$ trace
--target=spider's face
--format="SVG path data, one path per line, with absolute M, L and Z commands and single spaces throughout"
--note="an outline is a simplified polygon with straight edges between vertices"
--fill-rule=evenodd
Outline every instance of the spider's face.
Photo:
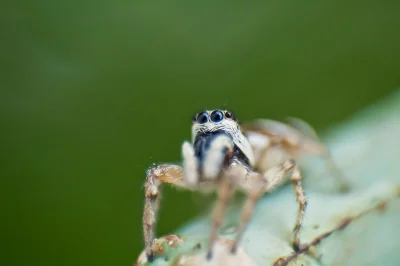
M 253 162 L 253 155 L 250 144 L 241 131 L 236 118 L 232 112 L 225 110 L 206 110 L 197 114 L 193 117 L 192 136 L 192 140 L 196 153 L 201 157 L 207 150 L 211 141 L 219 134 L 224 134 L 231 138 L 236 147 L 246 156 L 251 165 Z
M 240 131 L 239 126 L 235 117 L 231 112 L 224 110 L 212 110 L 210 111 L 204 111 L 197 114 L 193 117 L 193 123 L 192 132 L 193 140 L 199 134 L 208 133 L 212 133 L 218 131 L 229 131 L 231 132 L 236 131 Z

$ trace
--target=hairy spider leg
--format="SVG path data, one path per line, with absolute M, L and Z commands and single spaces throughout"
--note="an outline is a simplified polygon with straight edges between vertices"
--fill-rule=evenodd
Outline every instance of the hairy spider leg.
M 244 178 L 247 174 L 247 169 L 239 164 L 235 164 L 230 167 L 226 171 L 221 177 L 221 182 L 218 191 L 218 198 L 215 205 L 212 217 L 211 231 L 208 243 L 208 247 L 207 258 L 209 261 L 212 257 L 212 250 L 217 238 L 217 232 L 221 225 L 227 209 L 229 203 L 233 196 L 236 187 L 238 187 L 239 182 L 240 178 Z
M 148 260 L 151 261 L 153 260 L 153 255 L 152 244 L 155 238 L 155 227 L 160 200 L 161 193 L 160 190 L 161 185 L 163 182 L 172 184 L 181 188 L 190 189 L 184 182 L 184 171 L 180 166 L 168 164 L 164 164 L 152 168 L 147 171 L 146 181 L 144 191 L 145 189 L 145 200 L 143 218 L 143 230 L 144 234 L 145 250 Z
M 257 201 L 266 193 L 272 190 L 281 183 L 282 179 L 290 172 L 292 172 L 291 180 L 296 192 L 296 197 L 299 204 L 299 209 L 294 229 L 293 244 L 294 249 L 297 250 L 300 244 L 299 237 L 299 233 L 303 221 L 306 204 L 306 199 L 301 181 L 302 178 L 299 170 L 294 160 L 290 159 L 280 165 L 267 170 L 263 175 L 257 174 L 251 175 L 251 178 L 244 188 L 247 190 L 248 196 L 243 208 L 239 225 L 237 232 L 236 241 L 232 248 L 232 253 L 235 253 L 237 246 L 241 239 L 246 227 L 255 208 Z

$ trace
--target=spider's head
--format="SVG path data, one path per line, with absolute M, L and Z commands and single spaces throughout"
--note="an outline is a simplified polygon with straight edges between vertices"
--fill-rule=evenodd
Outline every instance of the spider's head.
M 207 110 L 199 113 L 193 116 L 192 137 L 193 143 L 198 137 L 206 135 L 212 135 L 220 133 L 224 133 L 231 136 L 237 135 L 240 131 L 240 128 L 234 114 L 229 111 L 223 110 Z
M 225 110 L 215 110 L 209 110 L 203 111 L 193 116 L 192 136 L 192 140 L 197 154 L 205 153 L 214 137 L 220 134 L 225 134 L 232 140 L 235 145 L 245 156 L 251 165 L 253 162 L 253 155 L 250 144 L 246 138 L 242 133 L 240 127 L 236 118 L 232 112 Z

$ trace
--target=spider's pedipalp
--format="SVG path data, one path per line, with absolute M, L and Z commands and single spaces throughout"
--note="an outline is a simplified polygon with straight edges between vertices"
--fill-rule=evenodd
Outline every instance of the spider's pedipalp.
M 221 172 L 226 155 L 233 150 L 234 144 L 231 139 L 226 135 L 222 134 L 216 136 L 212 141 L 208 150 L 204 156 L 203 167 L 203 177 L 207 180 L 211 180 L 217 178 Z
M 192 145 L 189 142 L 185 141 L 182 146 L 183 165 L 184 171 L 184 182 L 189 186 L 193 186 L 198 185 L 199 181 L 198 164 L 198 160 L 195 156 L 195 152 Z

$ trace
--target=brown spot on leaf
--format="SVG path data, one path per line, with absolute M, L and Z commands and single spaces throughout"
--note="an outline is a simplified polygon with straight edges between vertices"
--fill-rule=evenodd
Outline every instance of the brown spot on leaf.
M 388 204 L 387 202 L 380 202 L 382 203 L 378 204 L 376 208 L 378 212 L 379 211 L 380 213 L 384 213 L 382 212 L 386 211 Z

